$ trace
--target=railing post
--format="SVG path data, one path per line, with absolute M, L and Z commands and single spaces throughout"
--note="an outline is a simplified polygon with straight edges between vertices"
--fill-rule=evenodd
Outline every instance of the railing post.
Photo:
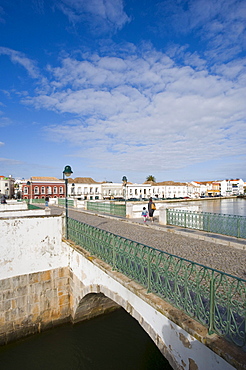
M 115 251 L 116 247 L 116 237 L 112 236 L 113 238 L 113 267 L 112 265 L 114 271 L 115 269 L 116 271 L 116 249 Z
M 210 299 L 209 316 L 209 327 L 208 334 L 213 334 L 214 332 L 214 325 L 215 307 L 215 286 L 214 275 L 214 271 L 212 271 L 212 274 L 210 282 Z
M 240 238 L 240 219 L 241 218 L 237 217 L 237 237 Z
M 147 293 L 151 292 L 151 267 L 150 254 L 151 254 L 149 249 L 148 253 L 147 268 Z

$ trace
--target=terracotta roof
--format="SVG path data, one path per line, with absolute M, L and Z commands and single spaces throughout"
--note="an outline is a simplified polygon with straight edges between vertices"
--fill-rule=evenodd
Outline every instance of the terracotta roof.
M 189 184 L 185 183 L 170 181 L 164 181 L 162 182 L 155 183 L 152 185 L 162 186 L 160 185 L 167 186 L 186 186 Z
M 148 186 L 148 184 L 152 185 L 156 183 L 152 181 L 146 181 L 142 184 L 147 184 Z
M 58 179 L 54 177 L 31 177 L 31 180 L 34 181 L 58 181 Z
M 91 178 L 89 177 L 76 177 L 75 179 L 69 178 L 68 177 L 68 182 L 70 183 L 74 183 L 89 184 L 100 184 Z

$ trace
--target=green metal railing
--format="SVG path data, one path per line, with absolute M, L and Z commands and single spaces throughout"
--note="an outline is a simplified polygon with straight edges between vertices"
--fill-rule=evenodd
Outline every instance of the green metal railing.
M 65 208 L 65 198 L 58 198 L 58 205 L 64 206 Z M 74 200 L 72 199 L 68 199 L 67 202 L 69 207 L 73 207 L 74 205 Z
M 30 204 L 32 203 L 43 204 L 45 203 L 45 199 L 43 198 L 37 199 L 39 198 L 34 198 L 30 199 L 25 199 L 17 200 L 21 202 L 25 201 L 25 202 Z
M 246 217 L 242 216 L 236 216 L 232 215 L 211 213 L 203 212 L 198 212 L 183 210 L 171 209 L 167 209 L 167 224 L 179 226 L 187 228 L 194 229 L 236 237 L 239 238 L 246 238 Z
M 88 201 L 87 204 L 87 210 L 89 210 L 101 213 L 105 213 L 118 216 L 125 217 L 126 215 L 126 205 L 124 204 L 117 204 L 114 202 L 92 202 Z
M 28 203 L 28 210 L 39 209 L 43 209 L 33 204 Z
M 45 203 L 45 199 L 43 198 L 41 198 L 37 199 L 35 198 L 31 200 L 33 202 L 31 203 L 44 204 Z
M 111 265 L 113 269 L 122 273 L 141 284 L 149 292 L 153 292 L 208 328 L 209 334 L 215 333 L 234 343 L 245 350 L 246 343 L 246 280 L 241 279 L 179 257 L 105 231 L 69 218 L 68 223 L 68 238 L 102 260 Z

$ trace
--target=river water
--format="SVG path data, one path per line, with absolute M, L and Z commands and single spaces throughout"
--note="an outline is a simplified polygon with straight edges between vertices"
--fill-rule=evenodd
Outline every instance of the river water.
M 0 347 L 0 369 L 4 370 L 112 370 L 171 370 L 172 368 L 149 337 L 135 319 L 134 319 L 122 308 L 110 313 L 75 325 L 69 324 L 44 332 L 5 346 Z
M 203 199 L 194 201 L 180 202 L 180 205 L 189 207 L 198 207 L 199 211 L 204 212 L 226 214 L 244 216 L 246 217 L 246 199 L 240 198 L 223 199 L 217 198 L 213 200 L 209 200 Z M 178 209 L 178 204 L 176 203 L 171 203 L 174 204 Z

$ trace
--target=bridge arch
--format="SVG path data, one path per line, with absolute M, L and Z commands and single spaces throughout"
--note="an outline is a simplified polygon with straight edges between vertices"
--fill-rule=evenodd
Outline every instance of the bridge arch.
M 112 311 L 121 307 L 136 320 L 139 324 L 149 336 L 163 355 L 170 363 L 172 366 L 173 362 L 173 358 L 168 348 L 164 344 L 160 336 L 155 331 L 151 326 L 145 319 L 128 301 L 123 298 L 117 293 L 111 290 L 103 285 L 97 284 L 92 284 L 82 288 L 80 294 L 80 299 L 76 307 L 74 307 L 74 311 L 72 315 L 72 319 L 73 323 L 75 323 L 95 317 L 108 312 Z
M 166 302 L 152 293 L 148 293 L 146 289 L 128 277 L 112 269 L 109 265 L 85 251 L 77 250 L 74 248 L 70 254 L 69 264 L 70 274 L 70 313 L 71 317 L 74 322 L 79 321 L 86 304 L 89 303 L 109 299 L 119 305 L 137 321 L 149 336 L 173 368 L 178 370 L 188 368 L 205 370 L 209 368 L 213 369 L 216 360 L 216 369 L 231 370 L 235 368 L 227 362 L 218 354 L 207 346 L 203 341 L 207 339 L 206 329 Z M 211 342 L 211 346 L 215 344 Z

